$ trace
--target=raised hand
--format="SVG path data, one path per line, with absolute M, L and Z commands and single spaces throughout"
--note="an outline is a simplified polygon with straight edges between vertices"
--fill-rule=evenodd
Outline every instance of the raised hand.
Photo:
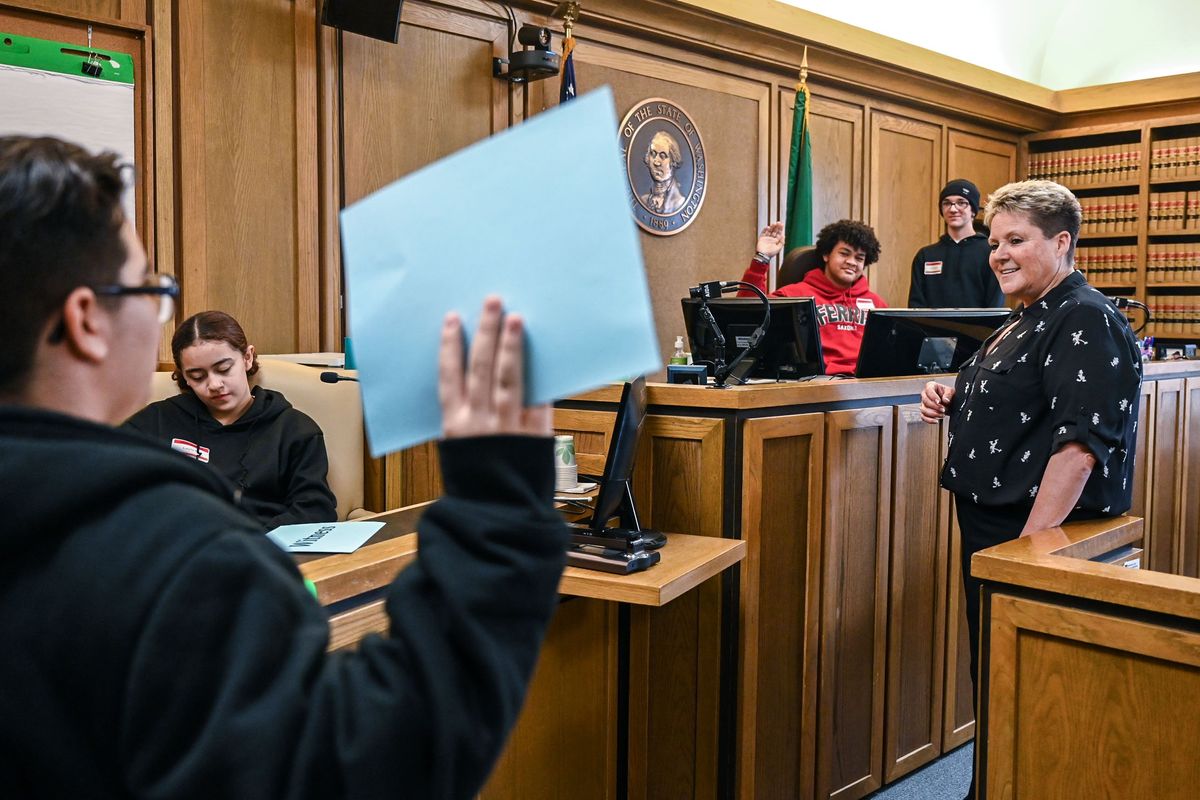
M 756 251 L 769 257 L 773 257 L 783 250 L 784 244 L 784 225 L 780 220 L 768 225 L 761 231 L 756 244 Z
M 526 407 L 524 403 L 523 320 L 517 313 L 503 316 L 500 297 L 490 296 L 485 299 L 478 329 L 472 343 L 464 372 L 462 322 L 457 313 L 449 312 L 444 319 L 439 359 L 439 400 L 442 407 L 444 438 L 489 435 L 514 434 L 548 436 L 553 432 L 550 405 Z

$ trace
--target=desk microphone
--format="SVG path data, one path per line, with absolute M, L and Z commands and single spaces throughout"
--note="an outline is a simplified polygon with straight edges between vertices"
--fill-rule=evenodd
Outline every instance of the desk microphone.
M 320 374 L 320 380 L 325 383 L 334 384 L 340 381 L 347 381 L 358 382 L 357 378 L 339 375 L 338 373 L 331 371 L 325 371 Z

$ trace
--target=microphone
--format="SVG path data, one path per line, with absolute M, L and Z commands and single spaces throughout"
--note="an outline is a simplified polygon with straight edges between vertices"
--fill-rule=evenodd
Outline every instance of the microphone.
M 358 382 L 357 378 L 339 375 L 338 373 L 331 371 L 325 371 L 320 374 L 320 381 L 330 384 L 334 384 L 340 381 L 347 381 Z
M 694 287 L 689 288 L 689 293 L 692 298 L 698 299 L 702 298 L 706 300 L 720 297 L 724 291 L 736 288 L 741 284 L 736 281 L 731 282 L 727 281 L 709 281 Z

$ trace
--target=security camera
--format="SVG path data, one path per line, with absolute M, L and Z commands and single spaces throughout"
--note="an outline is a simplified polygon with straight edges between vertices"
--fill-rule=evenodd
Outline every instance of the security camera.
M 517 37 L 518 41 L 525 47 L 531 47 L 545 51 L 549 51 L 551 47 L 551 32 L 549 28 L 530 25 L 523 25 L 518 32 Z
M 552 41 L 550 28 L 531 25 L 524 25 L 518 30 L 517 39 L 525 49 L 510 52 L 509 59 L 493 58 L 493 77 L 506 79 L 513 83 L 527 83 L 559 75 L 560 56 L 552 51 L 551 46 Z

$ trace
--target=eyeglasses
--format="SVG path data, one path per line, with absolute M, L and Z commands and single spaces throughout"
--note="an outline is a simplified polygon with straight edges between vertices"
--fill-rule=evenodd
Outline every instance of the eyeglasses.
M 963 200 L 949 200 L 949 199 L 941 201 L 941 209 L 947 209 L 951 208 L 959 210 L 967 210 L 970 206 L 970 202 Z
M 174 277 L 168 274 L 154 273 L 148 274 L 142 286 L 127 286 L 118 284 L 97 286 L 90 287 L 96 295 L 117 297 L 133 295 L 155 295 L 159 296 L 158 323 L 163 324 L 169 321 L 174 316 L 175 301 L 178 297 L 180 292 L 178 284 Z

